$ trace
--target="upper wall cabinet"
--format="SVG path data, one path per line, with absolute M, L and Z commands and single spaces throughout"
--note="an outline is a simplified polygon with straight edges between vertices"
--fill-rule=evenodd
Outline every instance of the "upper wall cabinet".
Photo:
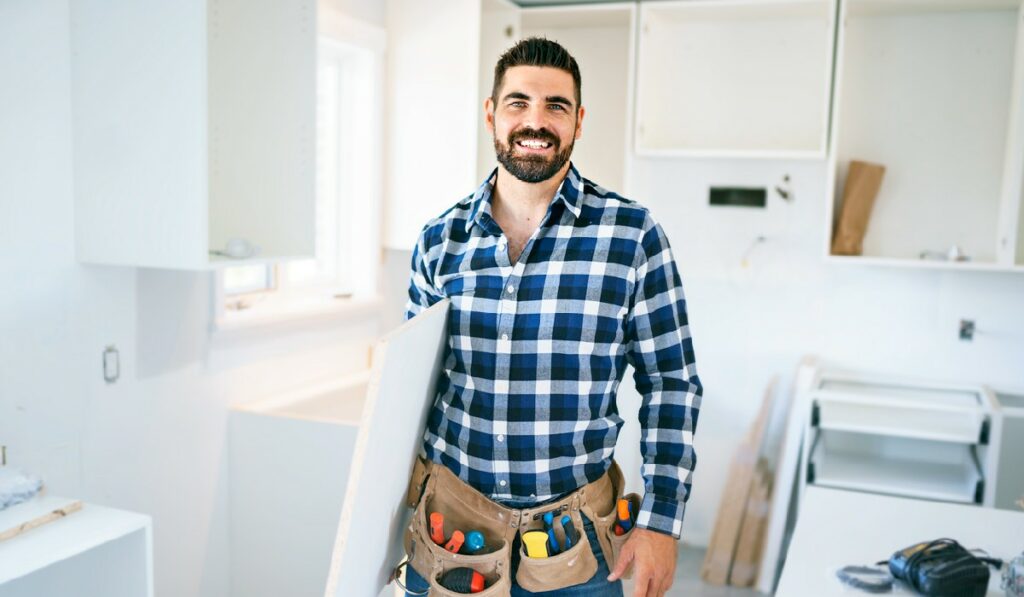
M 314 254 L 316 39 L 316 0 L 183 0 L 172 2 L 149 0 L 77 0 L 71 3 L 71 23 L 76 245 L 78 260 L 89 263 L 201 270 L 229 260 L 216 255 L 232 247 L 258 247 L 254 260 L 306 257 Z
M 637 79 L 636 154 L 643 156 L 657 156 L 822 158 L 826 155 L 836 9 L 835 0 L 689 0 L 641 3 Z
M 863 244 L 863 257 L 829 257 L 834 261 L 971 269 L 1019 269 L 1024 263 L 1024 243 L 1019 239 L 1022 170 L 1024 166 L 1024 125 L 1021 120 L 1024 71 L 1020 0 L 843 0 L 841 8 L 830 176 L 830 214 L 839 214 L 850 161 L 857 160 L 880 164 L 886 168 L 871 214 Z M 947 260 L 944 256 L 960 254 L 962 259 Z

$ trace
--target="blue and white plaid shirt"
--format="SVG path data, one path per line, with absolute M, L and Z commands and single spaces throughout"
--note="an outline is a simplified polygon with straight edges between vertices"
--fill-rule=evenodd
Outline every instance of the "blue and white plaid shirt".
M 599 478 L 609 467 L 622 421 L 615 398 L 628 361 L 635 368 L 635 384 L 643 399 L 639 412 L 645 493 L 636 525 L 679 537 L 696 459 L 692 442 L 702 396 L 681 282 L 666 235 L 645 208 L 582 178 L 572 165 L 541 223 L 514 265 L 509 259 L 507 239 L 491 215 L 491 200 L 496 171 L 472 194 L 426 224 L 413 251 L 407 320 L 444 297 L 451 299 L 448 344 L 424 439 L 426 457 L 447 467 L 473 487 L 496 500 L 548 501 Z

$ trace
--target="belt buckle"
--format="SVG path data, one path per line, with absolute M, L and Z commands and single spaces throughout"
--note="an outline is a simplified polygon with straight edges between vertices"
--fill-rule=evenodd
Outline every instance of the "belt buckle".
M 541 512 L 535 513 L 532 517 L 533 520 L 537 520 L 539 519 L 549 512 L 554 514 L 558 514 L 569 510 L 569 505 L 570 504 L 566 503 L 553 510 L 546 510 Z

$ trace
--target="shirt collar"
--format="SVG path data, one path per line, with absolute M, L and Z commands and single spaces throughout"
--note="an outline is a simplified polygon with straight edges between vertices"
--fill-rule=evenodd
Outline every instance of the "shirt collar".
M 496 167 L 487 178 L 477 189 L 472 199 L 470 214 L 466 221 L 465 228 L 466 232 L 470 231 L 474 223 L 479 224 L 487 230 L 487 220 L 494 221 L 491 213 L 493 190 L 496 181 L 498 168 Z M 578 218 L 581 212 L 581 205 L 583 194 L 583 180 L 572 162 L 555 196 L 552 201 L 552 205 L 561 200 L 572 214 L 574 218 Z

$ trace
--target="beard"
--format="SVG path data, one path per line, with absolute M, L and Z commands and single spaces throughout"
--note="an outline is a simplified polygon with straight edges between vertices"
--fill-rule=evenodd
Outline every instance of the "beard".
M 507 144 L 501 142 L 494 134 L 494 146 L 497 160 L 508 172 L 521 181 L 529 183 L 538 183 L 549 179 L 555 175 L 568 161 L 574 146 L 574 138 L 565 149 L 560 149 L 561 144 L 559 138 L 546 129 L 521 129 L 509 135 Z M 536 140 L 552 143 L 553 154 L 549 157 L 538 155 L 520 155 L 515 152 L 516 142 L 523 140 Z

